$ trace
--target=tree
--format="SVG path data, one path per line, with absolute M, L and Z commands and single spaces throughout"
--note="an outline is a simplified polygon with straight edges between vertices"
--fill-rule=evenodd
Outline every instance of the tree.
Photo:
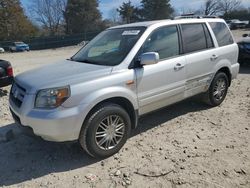
M 174 11 L 172 7 L 171 8 L 170 0 L 153 0 L 155 1 L 149 0 L 143 0 L 141 1 L 142 7 L 142 11 L 141 13 L 144 20 L 152 20 L 167 19 L 171 17 L 171 15 Z
M 235 10 L 230 12 L 224 15 L 224 19 L 229 19 L 227 20 L 234 19 L 245 20 L 243 21 L 248 20 L 250 21 L 250 8 L 247 9 L 245 9 Z
M 98 9 L 98 5 L 99 5 L 97 0 L 68 0 L 66 7 L 66 9 L 64 15 L 66 23 L 66 32 L 69 34 L 76 33 L 80 33 L 99 30 L 103 28 L 104 26 L 101 18 L 101 14 L 99 10 Z
M 35 0 L 37 1 L 33 1 L 32 6 L 30 9 L 33 14 L 36 21 L 40 23 L 45 30 L 49 32 L 50 35 L 54 35 L 60 33 L 61 26 L 64 24 L 64 15 L 66 3 L 66 0 Z
M 19 40 L 29 36 L 33 36 L 37 33 L 37 29 L 25 15 L 24 12 L 23 8 L 22 8 L 19 0 L 0 0 L 0 40 Z
M 205 1 L 204 14 L 207 15 L 215 15 L 221 11 L 221 7 L 219 5 L 219 1 L 217 0 L 207 0 Z
M 127 2 L 123 2 L 123 3 L 117 10 L 122 18 L 123 22 L 128 23 L 135 22 L 139 20 L 138 15 L 139 9 L 133 6 L 130 0 Z
M 241 0 L 218 0 L 218 5 L 220 8 L 220 10 L 224 15 L 227 14 L 232 11 L 236 10 L 240 7 L 241 3 Z

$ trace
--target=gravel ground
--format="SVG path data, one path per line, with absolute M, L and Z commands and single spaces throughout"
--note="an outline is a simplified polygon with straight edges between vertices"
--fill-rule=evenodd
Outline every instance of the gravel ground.
M 31 137 L 23 133 L 18 126 L 14 124 L 8 109 L 8 101 L 9 87 L 0 89 L 0 186 L 15 187 L 121 187 L 207 187 L 241 187 L 250 188 L 250 182 L 250 66 L 244 66 L 241 70 L 237 80 L 233 81 L 226 99 L 220 107 L 210 108 L 195 99 L 190 99 L 142 117 L 138 127 L 121 151 L 116 155 L 102 161 L 91 158 L 84 152 L 77 143 L 66 144 L 46 142 L 38 138 Z M 0 54 L 0 58 L 8 60 L 13 64 L 16 74 L 49 63 L 68 58 L 77 51 L 80 47 L 71 47 L 54 50 L 33 51 L 28 53 Z M 9 133 L 7 141 L 1 138 L 7 131 Z

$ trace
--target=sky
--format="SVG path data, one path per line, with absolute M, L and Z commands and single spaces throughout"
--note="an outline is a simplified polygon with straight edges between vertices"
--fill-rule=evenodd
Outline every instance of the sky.
M 187 10 L 192 10 L 201 8 L 204 3 L 205 0 L 171 0 L 171 4 L 175 9 L 176 10 L 180 12 L 184 10 L 189 11 Z M 113 10 L 119 7 L 123 2 L 127 2 L 129 0 L 99 0 L 99 8 L 101 12 L 104 19 L 112 17 L 111 16 L 112 9 Z M 250 7 L 250 0 L 242 0 L 242 6 L 245 7 Z M 22 3 L 25 8 L 27 8 L 30 1 L 31 2 L 33 0 L 21 0 Z M 132 4 L 137 6 L 139 5 L 141 0 L 131 0 Z

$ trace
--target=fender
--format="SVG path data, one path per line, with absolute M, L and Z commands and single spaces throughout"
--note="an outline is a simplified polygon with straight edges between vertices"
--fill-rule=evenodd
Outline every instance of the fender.
M 123 87 L 117 87 L 110 87 L 101 89 L 89 94 L 89 95 L 86 96 L 77 107 L 77 109 L 79 113 L 79 118 L 76 125 L 76 132 L 79 133 L 83 123 L 89 113 L 95 106 L 103 101 L 116 97 L 121 97 L 127 99 L 132 104 L 135 111 L 139 110 L 138 109 L 138 105 L 136 93 L 134 93 L 130 90 Z M 72 108 L 64 105 L 63 107 L 68 108 Z M 75 135 L 75 136 L 77 139 L 79 135 Z
M 130 101 L 136 111 L 138 108 L 138 104 L 137 97 L 136 93 L 135 93 L 129 89 L 123 87 L 117 86 L 113 86 L 115 87 L 110 87 L 101 89 L 94 92 L 85 97 L 84 98 L 81 102 L 80 104 L 88 104 L 91 110 L 94 106 L 103 101 L 114 97 L 121 97 L 126 99 L 129 101 Z
M 228 68 L 228 71 L 229 69 L 231 76 L 232 74 L 231 64 L 230 61 L 226 59 L 223 59 L 221 60 L 215 65 L 214 70 L 210 80 L 208 84 L 208 88 L 209 88 L 216 74 L 220 69 L 224 68 Z

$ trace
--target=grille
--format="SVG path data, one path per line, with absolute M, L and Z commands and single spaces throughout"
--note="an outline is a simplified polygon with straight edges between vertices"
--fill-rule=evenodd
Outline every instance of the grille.
M 10 96 L 11 101 L 18 107 L 20 108 L 23 102 L 24 96 L 25 98 L 26 91 L 25 89 L 16 83 L 14 82 L 11 89 Z

